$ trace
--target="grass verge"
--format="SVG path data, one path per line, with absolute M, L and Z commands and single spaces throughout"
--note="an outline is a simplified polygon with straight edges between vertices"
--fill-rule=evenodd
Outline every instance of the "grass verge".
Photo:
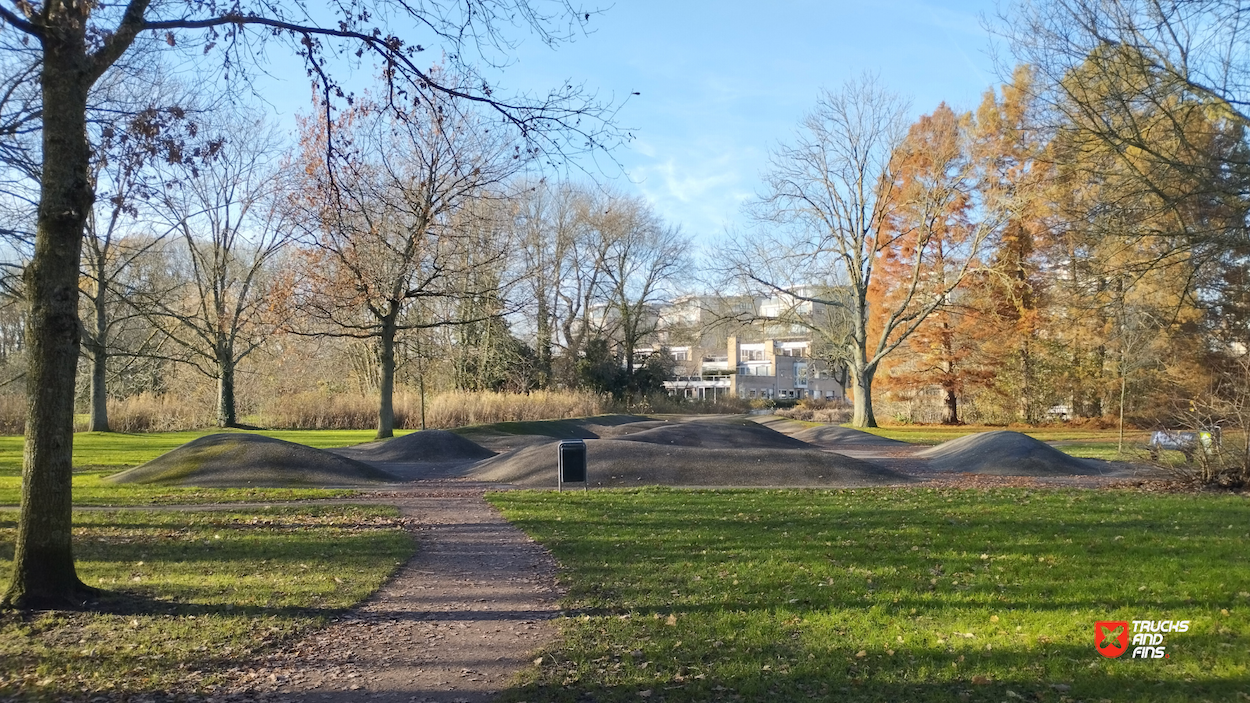
M 242 432 L 242 430 L 222 430 L 214 428 L 194 431 L 152 433 L 101 433 L 87 432 L 74 434 L 73 461 L 76 470 L 100 471 L 105 470 L 117 471 L 141 464 L 199 437 L 220 432 Z M 338 447 L 372 441 L 376 433 L 372 430 L 265 430 L 252 433 L 285 440 L 316 448 Z M 0 475 L 20 475 L 22 462 L 24 437 L 17 435 L 0 435 Z M 396 431 L 396 436 L 406 435 L 408 431 Z
M 1119 448 L 1118 430 L 1112 429 L 1107 430 L 1057 427 L 1037 428 L 1007 428 L 995 426 L 951 426 L 917 425 L 870 428 L 854 428 L 870 433 L 918 445 L 936 445 L 971 434 L 1006 429 L 1017 431 L 1044 442 L 1052 443 L 1058 449 L 1074 457 L 1115 461 L 1142 461 L 1146 455 L 1146 446 L 1151 433 L 1135 430 L 1126 432 L 1123 453 Z
M 146 462 L 199 437 L 220 431 L 220 429 L 157 433 L 75 433 L 73 458 L 75 469 L 73 488 L 75 506 L 120 506 L 260 502 L 258 503 L 352 496 L 356 491 L 346 490 L 267 488 L 204 488 L 134 485 L 113 485 L 101 482 L 103 477 Z M 0 436 L 0 505 L 16 505 L 20 500 L 23 436 Z M 319 448 L 339 447 L 371 441 L 375 433 L 371 430 L 274 430 L 255 433 Z M 397 436 L 408 432 L 396 431 Z
M 159 692 L 169 695 L 203 691 L 226 680 L 228 669 L 329 619 L 372 593 L 416 549 L 413 541 L 397 520 L 394 508 L 350 506 L 257 509 L 249 512 L 97 512 L 76 514 L 74 533 L 79 575 L 86 583 L 110 590 L 93 612 L 0 612 L 0 698 L 15 696 L 31 700 L 88 699 L 98 692 L 114 697 Z M 0 576 L 6 583 L 10 573 L 17 513 L 3 510 L 0 514 Z
M 129 484 L 109 484 L 101 480 L 111 472 L 76 473 L 72 479 L 74 506 L 116 507 L 150 505 L 186 505 L 228 503 L 262 503 L 351 497 L 357 492 L 349 489 L 263 488 L 206 488 Z M 0 505 L 17 505 L 20 501 L 21 476 L 0 476 Z
M 509 701 L 679 701 L 806 700 L 853 701 L 1158 701 L 1237 700 L 1250 693 L 1250 561 L 1244 548 L 1250 527 L 1250 506 L 1243 497 L 1075 491 L 880 489 L 836 491 L 648 491 L 571 494 L 508 492 L 489 496 L 507 517 L 554 551 L 569 590 L 563 640 L 503 699 Z M 1189 632 L 1166 636 L 1167 659 L 1104 659 L 1093 648 L 1096 620 L 1192 620 Z

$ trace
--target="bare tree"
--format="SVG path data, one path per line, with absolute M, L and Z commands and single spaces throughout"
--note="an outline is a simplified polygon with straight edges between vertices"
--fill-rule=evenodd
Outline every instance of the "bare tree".
M 606 206 L 589 217 L 589 224 L 603 243 L 604 258 L 601 297 L 608 313 L 605 321 L 614 340 L 619 344 L 624 373 L 624 383 L 627 401 L 639 390 L 636 380 L 636 350 L 640 344 L 655 334 L 660 325 L 659 306 L 677 295 L 682 275 L 690 271 L 689 244 L 676 227 L 667 225 L 640 199 L 615 197 L 606 200 Z
M 481 296 L 490 293 L 471 286 L 489 280 L 469 275 L 472 268 L 500 266 L 506 254 L 503 247 L 484 248 L 472 228 L 457 227 L 476 212 L 466 206 L 488 196 L 527 163 L 527 156 L 506 125 L 493 125 L 451 98 L 419 95 L 410 106 L 396 113 L 373 101 L 361 101 L 338 128 L 344 138 L 350 131 L 352 142 L 336 163 L 322 160 L 328 125 L 309 123 L 305 135 L 304 162 L 308 183 L 301 205 L 307 214 L 303 221 L 315 250 L 308 260 L 308 285 L 298 307 L 310 323 L 303 333 L 376 340 L 379 375 L 378 438 L 394 435 L 393 395 L 396 366 L 396 338 L 401 332 L 453 323 L 451 316 L 431 317 L 435 300 Z
M 948 213 L 957 202 L 972 197 L 977 185 L 977 169 L 963 144 L 950 145 L 930 155 L 926 178 L 903 182 L 901 153 L 907 134 L 904 102 L 881 88 L 871 76 L 847 83 L 840 91 L 823 93 L 815 110 L 806 117 L 793 144 L 780 147 L 771 155 L 766 190 L 751 210 L 769 230 L 740 237 L 728 257 L 739 279 L 758 289 L 798 304 L 832 309 L 843 320 L 830 329 L 846 331 L 842 343 L 854 386 L 854 426 L 876 426 L 872 405 L 872 383 L 879 364 L 943 304 L 962 281 L 982 243 L 993 230 L 1000 204 L 983 198 L 983 218 L 954 240 L 948 232 Z M 870 294 L 878 289 L 874 275 L 887 257 L 895 263 L 890 295 L 872 302 L 878 309 L 870 309 Z M 820 290 L 838 292 L 821 297 Z
M 253 52 L 266 43 L 281 42 L 303 57 L 327 98 L 342 93 L 322 59 L 327 51 L 342 49 L 379 60 L 396 94 L 456 93 L 496 111 L 549 153 L 601 145 L 605 113 L 586 101 L 578 88 L 569 84 L 534 100 L 508 100 L 475 69 L 478 64 L 500 64 L 512 46 L 503 31 L 518 25 L 531 28 L 547 43 L 558 43 L 589 21 L 591 15 L 565 1 L 549 6 L 522 0 L 470 0 L 464 3 L 375 0 L 327 8 L 265 0 L 237 3 L 223 9 L 214 4 L 130 0 L 125 3 L 68 3 L 61 0 L 44 0 L 0 8 L 0 23 L 31 38 L 38 63 L 42 138 L 39 204 L 32 257 L 24 272 L 28 302 L 28 415 L 22 500 L 12 581 L 3 602 L 22 606 L 78 600 L 91 590 L 76 577 L 71 542 L 71 468 L 75 375 L 80 343 L 77 302 L 82 237 L 94 197 L 90 177 L 90 146 L 86 129 L 89 92 L 102 76 L 134 47 L 141 34 L 154 45 L 163 38 L 165 51 L 225 51 L 231 79 L 257 60 Z M 440 48 L 475 79 L 456 87 L 441 84 L 417 64 L 426 46 Z
M 573 255 L 579 234 L 583 229 L 579 212 L 584 210 L 582 193 L 569 184 L 554 184 L 544 181 L 523 184 L 516 198 L 517 206 L 514 222 L 515 238 L 522 254 L 520 264 L 527 305 L 521 306 L 521 310 L 535 337 L 535 350 L 539 385 L 546 388 L 557 380 L 555 350 L 559 345 L 568 353 L 568 338 L 572 336 L 572 326 L 564 324 L 564 320 L 580 318 L 582 262 Z M 565 333 L 563 345 L 558 335 Z
M 161 206 L 177 239 L 166 251 L 177 287 L 165 291 L 158 285 L 130 293 L 167 339 L 182 352 L 177 357 L 217 382 L 217 424 L 223 428 L 237 425 L 236 374 L 240 362 L 256 351 L 282 322 L 274 312 L 275 297 L 287 294 L 288 283 L 273 268 L 293 232 L 286 207 L 287 184 L 283 179 L 276 136 L 258 121 L 241 120 L 229 127 L 228 133 L 235 136 L 210 141 L 214 153 L 201 164 L 185 164 L 173 170 L 161 196 Z
M 1008 5 L 993 29 L 1010 41 L 1014 55 L 1039 73 L 1047 90 L 1056 90 L 1071 100 L 1069 108 L 1086 111 L 1095 106 L 1080 98 L 1096 81 L 1118 91 L 1111 101 L 1100 106 L 1105 114 L 1090 116 L 1107 128 L 1106 138 L 1135 142 L 1140 148 L 1151 149 L 1121 118 L 1146 106 L 1165 108 L 1170 98 L 1181 92 L 1221 107 L 1227 118 L 1250 127 L 1250 13 L 1239 0 L 1033 0 Z M 1072 75 L 1080 67 L 1090 71 L 1084 78 Z
M 182 90 L 155 70 L 146 73 L 151 80 L 141 97 L 124 100 L 116 97 L 109 103 L 125 108 L 127 103 L 148 105 L 112 125 L 103 125 L 95 139 L 92 173 L 97 200 L 88 219 L 83 248 L 84 266 L 81 289 L 83 300 L 83 347 L 91 367 L 89 430 L 110 431 L 107 411 L 109 359 L 115 354 L 132 358 L 147 345 L 125 350 L 115 343 L 142 322 L 143 314 L 119 299 L 122 283 L 139 258 L 152 254 L 172 228 L 152 221 L 158 216 L 147 206 L 160 195 L 160 166 L 178 162 L 192 171 L 210 145 L 197 145 L 194 136 L 199 127 L 187 108 L 165 109 L 159 105 L 187 104 L 173 95 Z M 119 86 L 116 93 L 129 86 Z

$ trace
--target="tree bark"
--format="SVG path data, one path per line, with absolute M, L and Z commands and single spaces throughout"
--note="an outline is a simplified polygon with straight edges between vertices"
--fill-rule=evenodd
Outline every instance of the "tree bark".
M 26 331 L 27 377 L 27 410 L 21 502 L 12 578 L 3 600 L 6 605 L 23 608 L 77 604 L 94 591 L 77 579 L 72 552 L 72 508 L 71 485 L 75 378 L 80 345 L 78 310 L 82 236 L 94 196 L 89 178 L 90 152 L 86 131 L 86 106 L 91 77 L 82 28 L 66 30 L 43 38 L 44 52 L 40 81 L 43 101 L 43 167 L 34 254 L 24 273 L 29 309 Z
M 235 393 L 235 377 L 236 365 L 233 356 L 233 350 L 226 346 L 220 346 L 217 356 L 218 382 L 217 425 L 224 428 L 234 427 L 238 424 L 237 417 Z
M 947 425 L 956 425 L 960 424 L 958 413 L 958 397 L 953 389 L 948 388 L 944 390 L 944 406 L 943 411 L 942 424 Z
M 98 282 L 96 293 L 93 303 L 94 330 L 88 343 L 88 348 L 92 366 L 90 422 L 89 429 L 93 432 L 110 432 L 107 403 L 107 361 L 108 357 L 107 346 L 107 314 L 103 283 Z M 97 281 L 103 281 L 103 269 L 96 271 Z
M 552 328 L 549 310 L 546 299 L 547 292 L 543 289 L 538 300 L 537 319 L 536 359 L 538 386 L 543 389 L 551 388 L 552 376 Z
M 852 369 L 854 388 L 852 426 L 857 427 L 877 427 L 872 402 L 872 383 L 877 368 L 875 364 L 870 366 L 858 367 Z
M 380 382 L 379 387 L 379 397 L 378 426 L 376 438 L 381 439 L 393 437 L 394 431 L 394 415 L 393 402 L 395 363 L 395 355 L 394 348 L 397 329 L 393 321 L 384 321 L 381 327 L 378 356 Z

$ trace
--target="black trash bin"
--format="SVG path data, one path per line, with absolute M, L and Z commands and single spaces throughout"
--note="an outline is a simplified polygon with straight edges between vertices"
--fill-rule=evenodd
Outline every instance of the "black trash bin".
M 580 482 L 584 484 L 584 488 L 588 491 L 587 464 L 587 452 L 585 442 L 579 439 L 563 440 L 558 443 L 558 479 L 557 486 L 560 491 L 564 483 L 575 483 Z

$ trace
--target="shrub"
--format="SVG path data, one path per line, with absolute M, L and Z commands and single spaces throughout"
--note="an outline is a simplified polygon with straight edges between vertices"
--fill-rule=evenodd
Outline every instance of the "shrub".
M 750 401 L 733 397 L 721 397 L 714 400 L 702 400 L 681 398 L 664 394 L 653 394 L 631 407 L 619 406 L 617 409 L 623 412 L 672 414 L 740 414 L 748 412 L 754 407 Z
M 773 414 L 798 420 L 834 424 L 842 424 L 850 421 L 853 410 L 851 406 L 843 401 L 830 401 L 815 399 L 803 399 L 795 407 L 778 409 Z

